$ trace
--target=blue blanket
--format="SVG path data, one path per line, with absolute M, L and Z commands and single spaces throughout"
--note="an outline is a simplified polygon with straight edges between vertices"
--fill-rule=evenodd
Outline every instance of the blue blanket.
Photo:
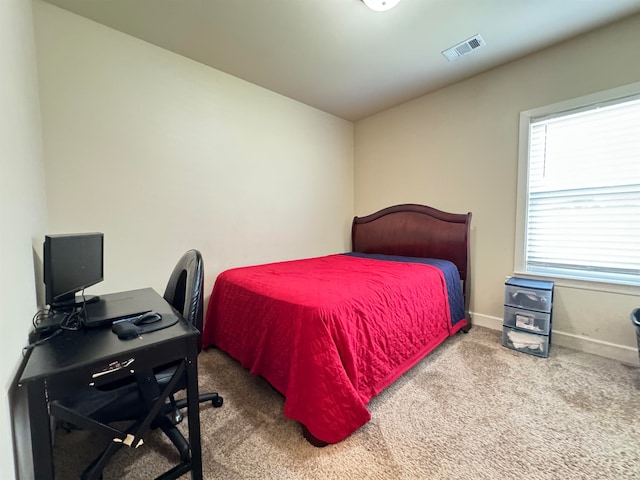
M 350 252 L 343 254 L 349 256 L 390 261 L 428 264 L 439 268 L 443 273 L 445 280 L 449 297 L 449 302 L 452 326 L 465 318 L 464 303 L 461 281 L 458 270 L 454 263 L 446 260 L 438 259 L 400 256 L 377 254 L 367 254 L 356 252 Z

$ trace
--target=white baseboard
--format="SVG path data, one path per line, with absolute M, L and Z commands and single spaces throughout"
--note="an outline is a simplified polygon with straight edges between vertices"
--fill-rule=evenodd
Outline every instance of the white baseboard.
M 640 365 L 638 349 L 626 346 L 614 344 L 607 342 L 578 335 L 567 333 L 553 329 L 552 332 L 552 345 L 557 345 L 619 361 L 626 364 L 635 365 Z M 472 324 L 496 330 L 502 330 L 503 319 L 502 318 L 471 312 L 472 320 Z
M 495 330 L 502 330 L 503 320 L 502 318 L 485 315 L 474 312 L 470 312 L 472 320 L 472 325 L 476 325 L 488 328 Z

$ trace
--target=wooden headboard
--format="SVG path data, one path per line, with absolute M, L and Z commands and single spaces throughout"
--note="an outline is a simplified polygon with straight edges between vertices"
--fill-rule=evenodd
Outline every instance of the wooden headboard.
M 465 315 L 470 323 L 469 307 L 470 295 L 470 226 L 472 213 L 456 214 L 444 212 L 431 207 L 415 204 L 403 204 L 388 207 L 370 215 L 362 217 L 354 217 L 352 225 L 352 250 L 356 252 L 428 258 L 435 258 L 449 260 L 457 266 L 462 281 L 465 300 Z

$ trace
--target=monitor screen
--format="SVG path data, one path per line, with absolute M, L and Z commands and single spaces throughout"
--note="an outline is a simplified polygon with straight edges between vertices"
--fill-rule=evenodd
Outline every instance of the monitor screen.
M 75 294 L 90 286 L 98 283 L 103 280 L 103 265 L 104 237 L 103 233 L 82 233 L 78 234 L 45 235 L 43 251 L 44 278 L 46 303 L 53 309 L 58 308 L 71 307 L 83 301 L 82 297 L 76 303 Z

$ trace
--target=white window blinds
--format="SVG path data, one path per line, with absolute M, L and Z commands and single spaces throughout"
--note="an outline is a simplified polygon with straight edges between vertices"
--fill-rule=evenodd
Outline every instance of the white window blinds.
M 526 271 L 566 277 L 640 284 L 640 97 L 621 100 L 530 120 L 525 263 Z

